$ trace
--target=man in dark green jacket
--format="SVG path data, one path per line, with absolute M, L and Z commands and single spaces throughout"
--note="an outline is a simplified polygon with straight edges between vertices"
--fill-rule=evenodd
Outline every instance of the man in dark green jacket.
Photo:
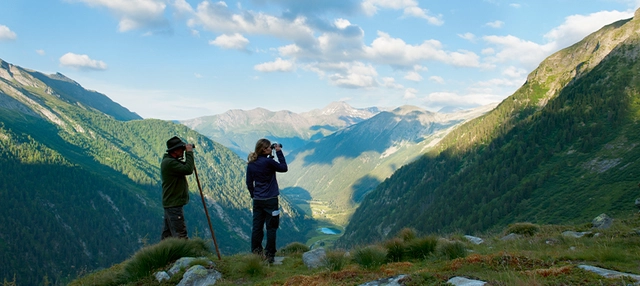
M 186 226 L 184 218 L 183 206 L 187 204 L 189 200 L 188 185 L 186 176 L 193 173 L 194 167 L 193 144 L 187 144 L 175 135 L 166 142 L 167 148 L 162 160 L 161 165 L 162 193 L 162 200 L 164 211 L 164 227 L 162 233 L 161 240 L 170 237 L 176 237 L 188 239 Z

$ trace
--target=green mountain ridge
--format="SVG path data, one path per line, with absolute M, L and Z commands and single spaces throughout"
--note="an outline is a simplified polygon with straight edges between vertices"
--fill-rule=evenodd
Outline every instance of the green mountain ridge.
M 457 128 L 441 141 L 435 149 L 413 163 L 401 168 L 368 195 L 353 216 L 338 244 L 344 246 L 381 240 L 405 227 L 412 227 L 423 233 L 435 233 L 459 231 L 467 233 L 481 232 L 502 227 L 513 222 L 554 223 L 569 223 L 592 218 L 603 212 L 613 215 L 636 208 L 633 204 L 637 191 L 640 151 L 636 147 L 640 142 L 637 123 L 640 118 L 640 63 L 638 59 L 640 48 L 640 9 L 633 19 L 620 21 L 606 26 L 577 43 L 550 56 L 531 73 L 523 86 L 492 111 Z
M 0 278 L 11 280 L 15 275 L 20 285 L 40 284 L 45 276 L 51 281 L 62 284 L 79 273 L 111 265 L 124 259 L 143 246 L 159 240 L 162 224 L 162 207 L 160 203 L 159 166 L 167 138 L 176 135 L 196 145 L 196 164 L 221 253 L 228 254 L 248 251 L 251 216 L 249 196 L 244 185 L 245 162 L 230 150 L 183 125 L 154 119 L 144 120 L 99 93 L 85 90 L 75 82 L 59 74 L 48 76 L 1 61 L 0 78 L 0 163 L 2 177 L 0 223 L 10 228 L 0 235 L 0 249 L 4 255 L 0 264 Z M 284 213 L 278 245 L 304 240 L 311 223 L 284 199 L 281 204 Z M 190 175 L 191 201 L 184 209 L 190 236 L 210 238 L 208 225 L 195 179 Z

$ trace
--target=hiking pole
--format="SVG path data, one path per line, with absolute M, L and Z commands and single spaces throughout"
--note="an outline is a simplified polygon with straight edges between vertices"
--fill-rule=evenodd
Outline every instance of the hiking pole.
M 213 240 L 217 255 L 219 259 L 220 260 L 221 260 L 221 256 L 218 247 L 214 232 L 208 212 L 203 193 L 201 185 L 198 176 L 197 170 L 194 162 L 194 171 L 197 183 L 200 193 L 206 216 L 207 216 L 208 223 L 210 228 L 211 236 Z

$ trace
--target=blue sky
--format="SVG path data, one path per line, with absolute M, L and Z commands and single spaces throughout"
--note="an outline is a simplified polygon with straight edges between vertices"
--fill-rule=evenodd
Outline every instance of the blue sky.
M 231 109 L 263 108 L 301 112 L 323 107 L 334 101 L 342 100 L 355 107 L 394 107 L 409 104 L 435 111 L 445 106 L 468 108 L 503 100 L 524 83 L 527 75 L 547 56 L 574 43 L 605 25 L 621 19 L 631 18 L 640 4 L 640 0 L 542 0 L 520 1 L 483 0 L 442 1 L 392 0 L 258 0 L 226 1 L 175 0 L 1 0 L 0 17 L 0 58 L 13 64 L 47 73 L 59 72 L 73 79 L 86 88 L 98 91 L 145 118 L 186 119 L 222 113 Z

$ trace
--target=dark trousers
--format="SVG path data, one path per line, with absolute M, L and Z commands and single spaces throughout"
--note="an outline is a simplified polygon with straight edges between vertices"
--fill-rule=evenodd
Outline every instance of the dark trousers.
M 162 233 L 161 240 L 170 237 L 175 237 L 188 239 L 186 226 L 184 218 L 183 209 L 182 205 L 177 207 L 164 208 L 164 227 Z
M 265 252 L 264 254 L 268 257 L 274 257 L 276 252 L 276 232 L 279 226 L 279 216 L 278 197 L 265 200 L 253 200 L 253 223 L 251 241 L 251 250 L 253 253 L 262 254 L 263 250 L 262 244 L 264 233 L 264 226 L 266 225 L 267 238 Z

